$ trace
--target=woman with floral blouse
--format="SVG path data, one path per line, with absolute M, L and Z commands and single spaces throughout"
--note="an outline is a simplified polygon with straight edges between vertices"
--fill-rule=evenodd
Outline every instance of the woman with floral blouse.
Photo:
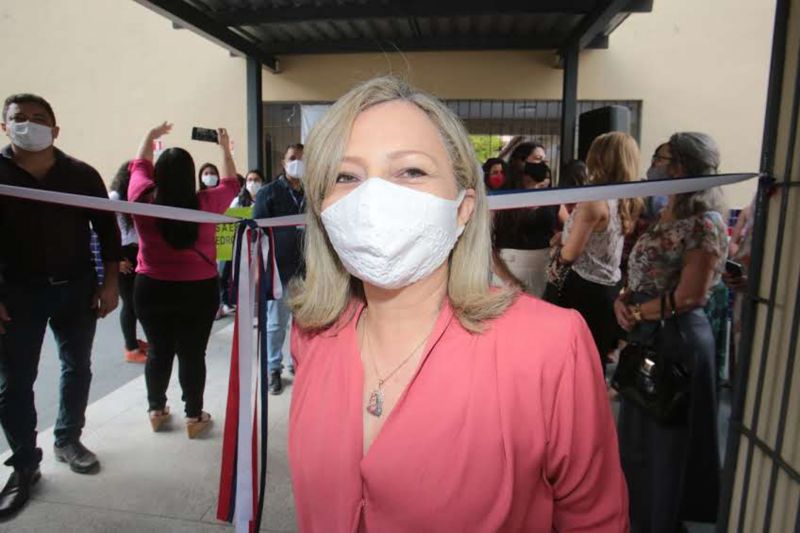
M 687 419 L 682 423 L 666 426 L 659 423 L 636 405 L 623 398 L 619 418 L 619 432 L 621 456 L 630 494 L 631 532 L 673 532 L 680 531 L 682 520 L 715 522 L 719 484 L 719 461 L 717 441 L 715 341 L 704 307 L 713 286 L 719 283 L 727 257 L 728 240 L 720 190 L 715 188 L 704 191 L 673 195 L 657 220 L 639 239 L 631 252 L 627 287 L 615 303 L 615 313 L 620 326 L 629 332 L 628 341 L 645 341 L 657 327 L 661 316 L 662 295 L 672 294 L 674 298 L 667 298 L 667 314 L 676 316 L 687 349 L 671 357 L 678 358 L 691 372 L 691 393 Z M 719 164 L 719 151 L 713 139 L 703 133 L 676 133 L 669 140 L 664 178 L 715 174 Z

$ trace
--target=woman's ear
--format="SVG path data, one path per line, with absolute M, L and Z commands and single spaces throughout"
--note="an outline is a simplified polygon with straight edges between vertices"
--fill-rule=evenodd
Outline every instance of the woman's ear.
M 458 222 L 459 226 L 465 226 L 470 219 L 474 211 L 476 199 L 476 194 L 474 189 L 471 188 L 464 191 L 465 195 L 458 209 Z

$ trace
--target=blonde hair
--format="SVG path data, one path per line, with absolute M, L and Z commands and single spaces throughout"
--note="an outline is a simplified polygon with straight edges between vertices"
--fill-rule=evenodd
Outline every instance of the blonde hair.
M 626 183 L 639 180 L 638 175 L 640 156 L 638 145 L 633 137 L 623 132 L 610 132 L 599 136 L 594 140 L 588 152 L 586 162 L 592 184 Z M 633 231 L 635 224 L 644 206 L 643 201 L 638 197 L 628 199 L 619 199 L 618 208 L 624 234 L 629 234 Z
M 365 300 L 362 282 L 348 273 L 339 259 L 328 238 L 321 220 L 322 201 L 335 183 L 354 121 L 360 113 L 378 104 L 394 101 L 409 102 L 423 111 L 438 129 L 449 156 L 459 190 L 471 188 L 475 190 L 475 206 L 472 216 L 450 255 L 447 294 L 456 316 L 464 328 L 475 333 L 482 331 L 482 322 L 498 317 L 512 303 L 518 291 L 506 288 L 490 289 L 491 263 L 491 222 L 482 173 L 467 133 L 457 116 L 437 99 L 413 88 L 395 77 L 386 76 L 369 80 L 355 87 L 337 101 L 312 130 L 305 148 L 307 175 L 305 182 L 307 207 L 305 238 L 305 278 L 298 277 L 292 282 L 290 304 L 299 326 L 307 330 L 325 330 L 334 325 L 351 306 L 353 299 Z

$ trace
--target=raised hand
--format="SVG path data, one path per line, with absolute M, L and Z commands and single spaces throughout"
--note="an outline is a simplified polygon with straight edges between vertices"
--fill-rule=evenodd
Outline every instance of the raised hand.
M 218 140 L 218 144 L 225 150 L 230 150 L 230 139 L 226 128 L 217 128 Z
M 156 140 L 166 134 L 168 134 L 172 131 L 173 124 L 165 121 L 161 125 L 157 126 L 150 130 L 149 136 L 151 140 Z

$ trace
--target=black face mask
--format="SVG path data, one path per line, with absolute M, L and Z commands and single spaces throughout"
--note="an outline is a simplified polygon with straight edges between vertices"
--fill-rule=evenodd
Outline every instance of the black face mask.
M 551 177 L 551 173 L 550 169 L 547 164 L 542 162 L 538 163 L 534 163 L 526 162 L 524 168 L 524 174 L 529 176 L 536 182 L 541 182 Z

